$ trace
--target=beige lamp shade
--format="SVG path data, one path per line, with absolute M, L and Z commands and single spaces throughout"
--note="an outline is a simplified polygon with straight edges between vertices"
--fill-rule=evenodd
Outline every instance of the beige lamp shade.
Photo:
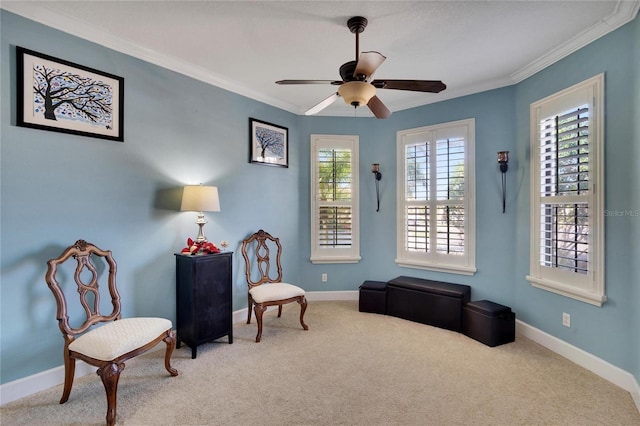
M 369 83 L 360 81 L 350 81 L 339 86 L 338 91 L 339 94 L 344 100 L 347 105 L 358 106 L 366 105 L 369 101 L 376 93 L 375 87 Z
M 220 211 L 220 206 L 218 192 L 218 188 L 214 186 L 192 185 L 184 187 L 181 207 L 180 211 L 212 212 L 216 212 Z

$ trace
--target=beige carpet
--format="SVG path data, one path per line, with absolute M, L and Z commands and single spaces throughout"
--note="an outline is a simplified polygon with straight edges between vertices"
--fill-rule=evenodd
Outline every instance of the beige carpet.
M 184 347 L 174 352 L 173 365 L 179 370 L 180 376 L 170 378 L 163 367 L 162 351 L 156 351 L 129 362 L 121 377 L 118 395 L 118 424 L 133 425 L 520 425 L 640 425 L 640 415 L 629 393 L 523 337 L 518 336 L 515 343 L 490 348 L 461 334 L 382 315 L 359 313 L 356 302 L 314 302 L 309 304 L 305 319 L 310 329 L 304 332 L 298 324 L 298 304 L 285 306 L 282 318 L 277 319 L 272 311 L 266 314 L 262 343 L 255 344 L 256 325 L 235 324 L 235 343 L 230 345 L 225 341 L 199 346 L 197 360 L 190 359 L 190 348 Z M 98 377 L 92 374 L 75 381 L 69 402 L 60 406 L 61 385 L 3 406 L 0 415 L 1 425 L 104 425 L 106 402 L 102 385 Z

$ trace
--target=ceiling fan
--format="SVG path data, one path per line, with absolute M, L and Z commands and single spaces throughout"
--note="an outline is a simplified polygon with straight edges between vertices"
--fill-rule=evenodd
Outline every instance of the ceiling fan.
M 373 74 L 386 58 L 377 51 L 359 52 L 359 34 L 363 32 L 369 22 L 363 17 L 357 16 L 349 19 L 346 26 L 356 35 L 356 60 L 347 62 L 340 67 L 339 72 L 342 80 L 280 80 L 275 83 L 282 85 L 305 84 L 328 84 L 339 86 L 337 92 L 317 104 L 305 112 L 305 115 L 313 115 L 334 103 L 338 98 L 342 97 L 347 105 L 357 106 L 367 105 L 376 118 L 382 119 L 390 116 L 391 112 L 376 95 L 376 89 L 389 89 L 438 93 L 447 88 L 443 81 L 427 80 L 409 80 L 373 79 Z

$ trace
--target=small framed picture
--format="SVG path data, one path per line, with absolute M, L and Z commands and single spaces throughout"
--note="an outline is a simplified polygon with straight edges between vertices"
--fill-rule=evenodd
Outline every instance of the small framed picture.
M 249 162 L 258 164 L 283 167 L 288 167 L 288 129 L 284 127 L 262 121 L 252 118 L 249 119 L 250 139 L 250 155 Z
M 20 47 L 16 47 L 17 57 L 17 125 L 19 126 L 119 141 L 124 141 L 124 79 L 120 77 Z

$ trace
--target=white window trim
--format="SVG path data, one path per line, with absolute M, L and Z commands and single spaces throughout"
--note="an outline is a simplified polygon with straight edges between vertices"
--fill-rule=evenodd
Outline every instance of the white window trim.
M 395 260 L 397 266 L 464 275 L 474 275 L 477 270 L 475 263 L 476 257 L 475 249 L 476 243 L 475 170 L 475 118 L 405 130 L 397 132 L 397 214 L 396 218 L 397 228 L 397 256 Z M 465 256 L 440 255 L 436 253 L 415 253 L 404 250 L 406 237 L 404 216 L 405 208 L 406 183 L 405 172 L 405 146 L 414 142 L 415 138 L 424 133 L 430 133 L 434 136 L 439 131 L 444 131 L 457 127 L 466 127 L 465 144 L 465 196 L 464 200 L 465 216 Z
M 359 135 L 325 135 L 311 134 L 311 141 L 311 235 L 311 252 L 310 261 L 315 264 L 344 263 L 357 263 L 361 260 L 359 240 L 359 142 Z M 352 173 L 352 199 L 350 204 L 352 209 L 352 243 L 350 248 L 327 248 L 319 246 L 317 236 L 319 205 L 316 183 L 318 179 L 317 154 L 320 148 L 346 148 L 351 149 Z
M 604 210 L 604 74 L 600 74 L 587 80 L 531 104 L 530 108 L 531 180 L 531 230 L 530 273 L 526 278 L 532 286 L 600 307 L 606 300 L 604 267 L 605 263 Z M 590 109 L 589 138 L 589 177 L 590 181 L 588 206 L 590 230 L 589 236 L 590 268 L 589 273 L 583 276 L 573 273 L 541 266 L 539 261 L 540 243 L 540 179 L 539 142 L 539 123 L 541 119 L 562 112 L 580 104 L 588 102 Z

